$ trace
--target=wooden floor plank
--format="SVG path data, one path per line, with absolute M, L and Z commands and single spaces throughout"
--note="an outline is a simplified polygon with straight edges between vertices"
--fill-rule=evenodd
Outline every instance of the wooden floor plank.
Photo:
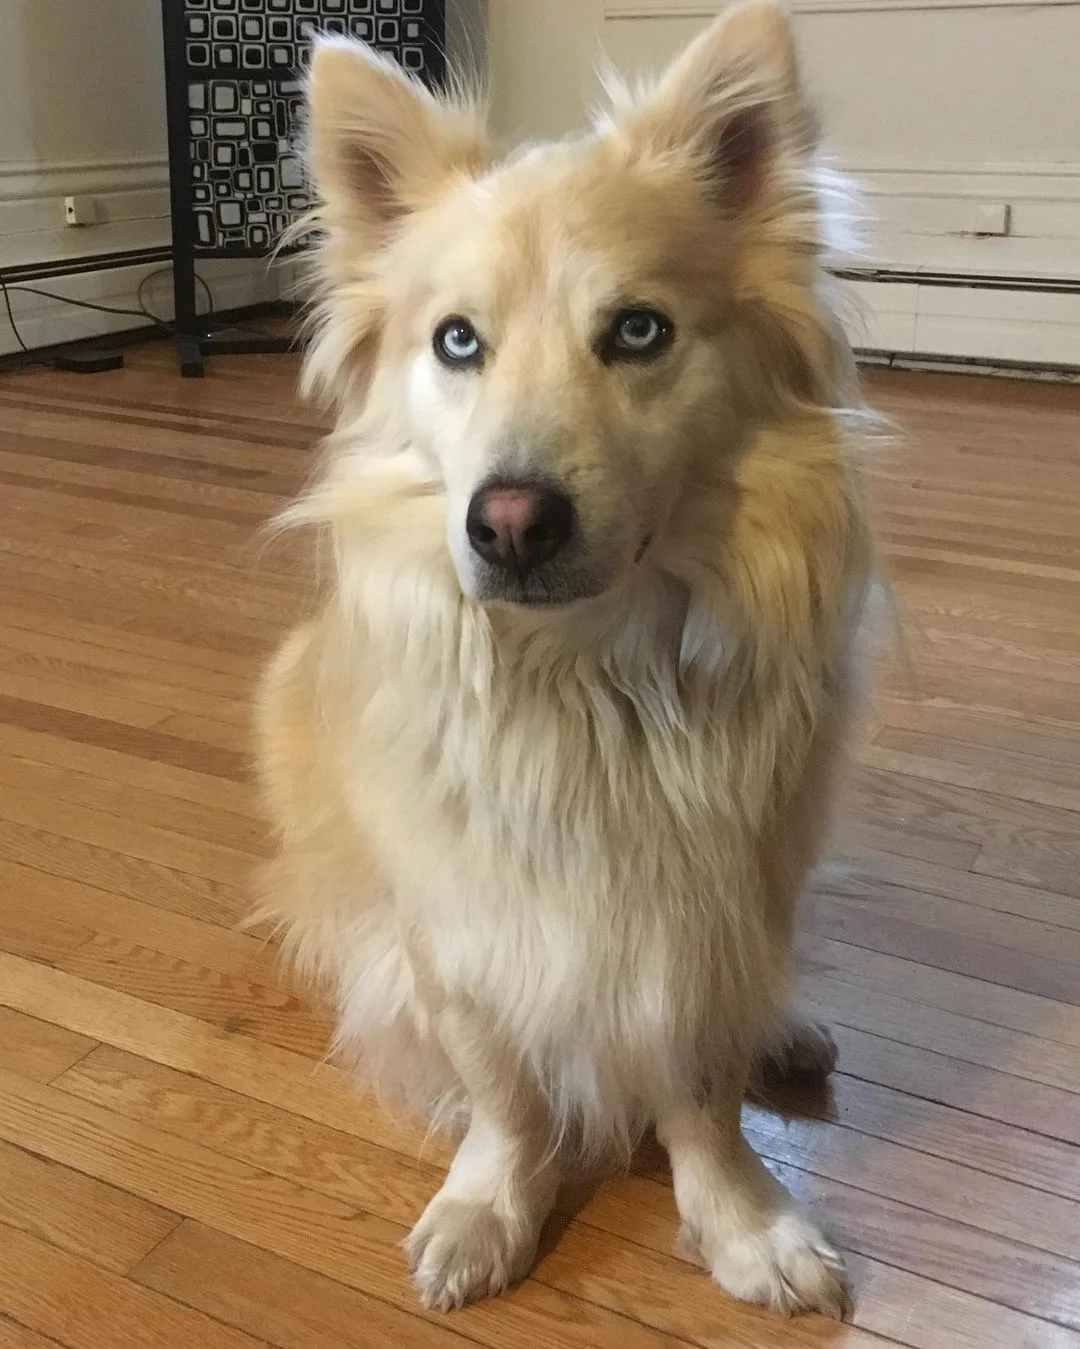
M 22 1231 L 78 1256 L 91 1253 L 94 1262 L 121 1274 L 127 1273 L 167 1237 L 180 1222 L 179 1216 L 115 1188 L 6 1143 L 0 1143 L 0 1224 Z
M 177 1010 L 224 1031 L 246 1034 L 314 1060 L 324 1057 L 330 1050 L 332 1019 L 310 999 L 274 980 L 272 971 L 265 971 L 266 981 L 239 969 L 224 970 L 134 942 L 129 938 L 94 934 L 76 946 L 57 955 L 54 964 L 65 972 L 129 995 L 145 1003 Z M 218 959 L 216 965 L 229 963 L 227 959 Z
M 821 906 L 824 911 L 846 911 L 872 905 L 875 914 L 928 929 L 936 937 L 945 934 L 962 938 L 967 946 L 988 945 L 1036 956 L 1041 960 L 1080 966 L 1080 930 L 1039 920 L 1029 915 L 1006 913 L 910 888 L 879 882 L 872 896 L 860 888 L 821 882 L 815 888 L 817 894 L 837 903 Z
M 62 1028 L 50 1022 L 15 1011 L 8 1007 L 0 1006 L 0 1068 L 42 1082 L 50 1082 L 96 1046 L 97 1041 Z
M 891 1087 L 911 1097 L 951 1106 L 974 1116 L 1007 1123 L 1045 1137 L 1057 1139 L 1080 1146 L 1080 1120 L 1075 1093 L 1025 1079 L 1019 1081 L 1007 1072 L 971 1063 L 834 1023 L 833 1031 L 845 1073 L 876 1084 Z
M 799 945 L 811 984 L 815 973 L 869 991 L 878 991 L 1052 1041 L 1080 1048 L 1080 1011 L 1078 1007 L 948 970 L 843 942 L 805 936 Z
M 240 921 L 251 908 L 251 891 L 245 883 L 233 884 L 183 872 L 175 868 L 61 836 L 0 818 L 0 857 L 8 862 L 156 906 L 221 926 L 230 926 Z
M 919 1003 L 879 993 L 870 1003 L 862 992 L 849 985 L 819 976 L 807 983 L 809 1003 L 818 1015 L 851 1027 L 986 1067 L 1003 1069 L 1017 1077 L 1054 1086 L 1070 1092 L 1080 1092 L 1080 1059 L 1070 1047 L 1022 1034 L 1000 1026 L 938 1010 L 930 1017 Z
M 1010 881 L 984 876 L 912 858 L 903 858 L 871 849 L 847 848 L 843 858 L 832 858 L 819 870 L 818 877 L 833 887 L 842 886 L 864 896 L 880 884 L 897 885 L 998 912 L 1028 917 L 1036 922 L 1074 929 L 1080 928 L 1080 907 L 1074 897 Z M 817 878 L 811 888 L 819 888 Z
M 269 855 L 268 832 L 264 825 L 250 817 L 144 787 L 135 788 L 130 781 L 119 782 L 82 772 L 69 765 L 44 764 L 15 754 L 0 757 L 0 789 L 30 791 L 58 802 L 104 811 L 109 814 L 258 856 Z M 0 746 L 5 737 L 0 727 Z
M 881 904 L 866 896 L 847 900 L 819 894 L 806 905 L 806 924 L 812 935 L 842 941 L 990 983 L 1015 988 L 1044 999 L 1075 1004 L 1080 1000 L 1080 967 L 1073 958 L 1076 933 L 1063 930 L 1060 945 L 1064 960 L 1031 949 L 1018 949 L 955 930 L 960 924 L 978 930 L 978 912 L 962 905 L 938 926 L 919 920 L 937 909 L 945 914 L 949 901 L 881 886 Z M 1040 944 L 1051 945 L 1057 929 L 1039 927 L 1028 920 L 1018 920 L 1025 947 Z M 992 935 L 1003 925 L 985 921 L 984 930 Z
M 150 1254 L 133 1274 L 142 1283 L 284 1349 L 356 1349 L 361 1340 L 365 1349 L 461 1349 L 473 1342 L 460 1336 L 448 1325 L 434 1325 L 391 1305 L 241 1241 L 189 1220 Z
M 63 802 L 22 787 L 17 790 L 0 786 L 0 818 L 31 829 L 48 831 L 93 847 L 115 849 L 137 860 L 192 872 L 209 880 L 242 885 L 251 878 L 252 858 L 239 849 L 210 842 L 204 839 L 190 839 L 174 831 L 113 814 L 98 808 Z
M 144 680 L 158 687 L 204 694 L 214 700 L 225 699 L 249 706 L 251 691 L 250 677 L 206 669 L 196 664 L 189 665 L 175 659 L 166 659 L 118 649 L 70 636 L 64 637 L 0 623 L 0 660 L 10 655 L 37 661 L 39 665 L 27 668 L 44 668 L 59 673 L 69 669 L 80 682 L 94 678 L 94 672 Z
M 198 1345 L 202 1349 L 260 1349 L 265 1343 L 81 1258 L 12 1228 L 0 1228 L 0 1306 L 12 1319 L 70 1349 L 175 1349 L 178 1344 Z
M 911 734 L 887 729 L 875 738 L 874 744 L 862 750 L 860 756 L 863 762 L 879 770 L 992 794 L 996 798 L 1014 799 L 1057 809 L 1080 810 L 1080 774 L 1069 766 L 1023 754 L 997 751 L 992 755 L 975 756 L 967 752 L 963 742 L 949 741 L 932 747 L 914 739 Z
M 131 812 L 140 798 L 149 797 L 148 822 L 157 823 L 155 812 L 166 809 L 159 797 L 204 808 L 198 818 L 203 828 L 210 817 L 221 818 L 232 832 L 226 836 L 251 841 L 266 834 L 265 824 L 260 820 L 256 794 L 250 782 L 236 782 L 166 762 L 149 759 L 114 748 L 64 736 L 62 726 L 53 733 L 0 721 L 0 753 L 5 764 L 33 764 L 61 772 L 53 775 L 46 793 L 85 804 L 92 789 L 98 802 L 108 801 L 110 793 L 122 792 L 122 811 Z
M 59 1342 L 54 1339 L 48 1339 L 18 1324 L 0 1312 L 0 1349 L 55 1349 Z
M 126 896 L 0 860 L 0 930 L 5 930 L 29 909 L 34 921 L 54 924 L 58 930 L 69 924 L 79 944 L 85 942 L 87 929 L 99 944 L 117 943 L 168 952 L 173 957 L 200 963 L 219 973 L 262 980 L 270 987 L 284 985 L 285 973 L 275 950 L 255 936 L 221 927 Z
M 69 739 L 77 743 L 105 748 L 198 773 L 221 777 L 234 782 L 246 782 L 250 776 L 250 756 L 194 743 L 182 737 L 172 736 L 158 730 L 132 727 L 105 717 L 60 709 L 38 702 L 35 697 L 17 698 L 0 695 L 0 723 Z
M 182 678 L 191 667 L 240 680 L 250 679 L 251 659 L 199 645 L 152 637 L 102 621 L 107 617 L 91 607 L 80 619 L 66 613 L 60 614 L 18 602 L 25 598 L 17 591 L 0 598 L 0 618 L 8 632 L 17 631 L 26 633 L 29 638 L 55 638 L 65 642 L 76 641 L 82 646 L 95 646 L 116 657 L 123 653 L 167 663 Z

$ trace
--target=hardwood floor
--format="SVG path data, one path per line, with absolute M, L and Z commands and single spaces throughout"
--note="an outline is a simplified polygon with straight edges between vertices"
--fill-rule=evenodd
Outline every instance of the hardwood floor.
M 322 1063 L 329 1021 L 285 984 L 263 942 L 234 928 L 266 844 L 247 774 L 247 715 L 253 672 L 308 594 L 302 541 L 263 547 L 257 528 L 305 478 L 319 425 L 292 397 L 293 364 L 277 356 L 216 361 L 204 382 L 181 382 L 166 345 L 132 349 L 125 372 L 89 378 L 39 370 L 0 380 L 0 1347 L 347 1349 L 481 1345 L 494 1349 L 843 1346 L 847 1349 L 1080 1349 L 1080 389 L 891 373 L 870 380 L 876 401 L 909 429 L 910 444 L 878 461 L 879 519 L 910 627 L 907 662 L 892 660 L 844 800 L 838 837 L 806 910 L 802 941 L 812 1005 L 835 1025 L 842 1061 L 829 1094 L 746 1106 L 746 1130 L 771 1167 L 824 1214 L 848 1252 L 857 1290 L 854 1324 L 776 1320 L 732 1303 L 674 1254 L 676 1219 L 663 1160 L 650 1152 L 579 1205 L 566 1198 L 534 1278 L 511 1296 L 449 1317 L 424 1313 L 410 1290 L 398 1244 L 437 1183 L 448 1154 L 353 1093 L 339 1070 Z

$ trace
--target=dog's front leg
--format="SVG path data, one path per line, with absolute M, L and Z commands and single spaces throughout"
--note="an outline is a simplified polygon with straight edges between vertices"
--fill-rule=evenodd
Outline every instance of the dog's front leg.
M 500 1292 L 525 1277 L 534 1263 L 540 1231 L 553 1205 L 560 1176 L 548 1119 L 538 1093 L 503 1046 L 485 1031 L 480 1018 L 472 1011 L 446 1009 L 439 1018 L 439 1037 L 468 1094 L 471 1110 L 469 1127 L 441 1190 L 430 1203 L 404 1244 L 417 1288 L 427 1306 L 445 1310 Z
M 712 1086 L 704 1100 L 689 1100 L 659 1116 L 656 1132 L 669 1153 L 685 1246 L 711 1273 L 716 1282 L 735 1297 L 787 1315 L 813 1310 L 840 1319 L 847 1308 L 846 1282 L 840 1257 L 778 1180 L 772 1176 L 742 1135 L 740 1115 L 748 1073 L 743 1066 Z

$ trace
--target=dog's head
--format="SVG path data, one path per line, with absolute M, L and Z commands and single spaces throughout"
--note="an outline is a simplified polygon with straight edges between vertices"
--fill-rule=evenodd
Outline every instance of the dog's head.
M 463 592 L 478 600 L 544 606 L 590 597 L 618 586 L 651 548 L 663 543 L 675 505 L 693 486 L 695 460 L 735 454 L 739 435 L 777 399 L 815 399 L 833 344 L 816 298 L 820 226 L 812 121 L 800 95 L 788 22 L 771 3 L 754 3 L 730 11 L 702 34 L 656 84 L 640 93 L 612 90 L 612 107 L 589 136 L 529 149 L 493 163 L 477 111 L 461 99 L 438 99 L 364 46 L 332 40 L 316 50 L 310 86 L 312 166 L 321 198 L 323 296 L 307 374 L 342 403 L 342 437 L 372 448 L 354 456 L 358 466 L 407 464 L 442 507 L 446 545 Z

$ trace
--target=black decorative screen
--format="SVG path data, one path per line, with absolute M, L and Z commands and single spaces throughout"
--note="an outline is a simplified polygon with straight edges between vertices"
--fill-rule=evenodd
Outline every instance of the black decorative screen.
M 188 236 L 192 253 L 202 256 L 253 256 L 267 253 L 285 228 L 310 205 L 293 140 L 302 99 L 301 79 L 316 33 L 356 36 L 394 57 L 407 69 L 433 83 L 442 78 L 443 6 L 430 0 L 165 0 L 166 50 L 170 87 L 170 146 L 173 175 L 185 178 L 183 221 L 174 220 L 174 233 Z
M 310 207 L 303 170 L 289 137 L 299 112 L 300 86 L 293 80 L 277 83 L 264 80 L 214 78 L 188 81 L 189 114 L 188 127 L 191 161 L 194 248 L 196 253 L 265 253 L 290 222 Z
M 315 34 L 326 33 L 359 38 L 395 58 L 401 65 L 433 86 L 444 78 L 444 0 L 162 0 L 168 113 L 175 314 L 182 373 L 202 375 L 205 354 L 284 350 L 289 343 L 279 338 L 235 338 L 208 334 L 196 308 L 195 262 L 207 258 L 265 257 L 278 243 L 284 230 L 311 205 L 296 142 L 305 71 Z

